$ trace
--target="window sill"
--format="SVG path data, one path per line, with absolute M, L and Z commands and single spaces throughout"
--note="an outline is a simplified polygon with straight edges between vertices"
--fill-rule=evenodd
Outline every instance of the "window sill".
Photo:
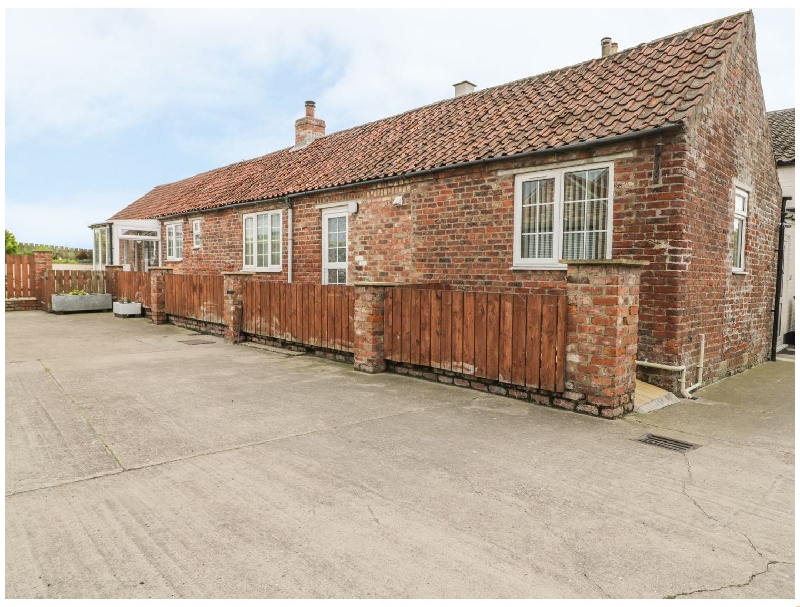
M 195 250 L 199 250 L 203 248 L 200 246 L 193 246 L 192 249 Z
M 169 262 L 181 262 L 184 260 L 181 258 L 167 258 L 166 261 Z
M 737 275 L 749 275 L 749 272 L 742 270 L 732 270 L 732 274 Z
M 282 272 L 282 268 L 260 268 L 248 267 L 244 267 L 240 270 L 243 272 L 264 273 L 278 273 Z
M 539 265 L 535 266 L 519 265 L 515 265 L 510 268 L 513 271 L 540 271 L 544 270 L 549 271 L 555 270 L 560 271 L 566 271 L 568 266 L 561 264 L 550 264 L 548 265 Z

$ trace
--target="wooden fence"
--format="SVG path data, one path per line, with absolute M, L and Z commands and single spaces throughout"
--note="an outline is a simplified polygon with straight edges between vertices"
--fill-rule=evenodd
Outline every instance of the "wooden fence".
M 165 314 L 190 318 L 207 322 L 223 324 L 224 297 L 224 284 L 222 275 L 182 275 L 166 274 L 165 279 Z
M 34 255 L 11 254 L 6 256 L 5 295 L 6 299 L 27 297 L 35 297 L 36 293 L 34 281 L 35 276 L 34 271 Z
M 354 289 L 350 286 L 275 283 L 259 281 L 244 282 L 242 328 L 245 333 L 334 350 L 352 352 L 354 340 Z
M 526 295 L 448 291 L 400 287 L 387 290 L 385 306 L 385 357 L 389 360 L 441 369 L 507 383 L 560 392 L 564 390 L 566 359 L 566 297 L 562 295 Z
M 48 270 L 45 274 L 42 291 L 44 304 L 49 312 L 51 308 L 51 294 L 69 293 L 74 290 L 82 290 L 88 293 L 107 293 L 105 272 L 101 271 L 69 270 Z
M 133 272 L 115 271 L 116 292 L 114 296 L 118 299 L 127 298 L 132 301 L 141 303 L 144 308 L 151 308 L 150 297 L 150 289 L 151 281 L 150 274 L 145 272 Z

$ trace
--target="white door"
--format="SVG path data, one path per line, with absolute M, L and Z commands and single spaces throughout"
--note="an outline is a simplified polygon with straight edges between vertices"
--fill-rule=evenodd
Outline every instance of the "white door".
M 348 212 L 340 210 L 334 211 L 324 211 L 322 216 L 323 228 L 323 269 L 322 284 L 338 284 L 343 285 L 347 284 L 347 246 Z

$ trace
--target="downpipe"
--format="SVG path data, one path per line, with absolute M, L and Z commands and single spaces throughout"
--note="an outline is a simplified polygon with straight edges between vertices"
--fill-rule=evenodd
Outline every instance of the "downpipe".
M 698 375 L 696 384 L 686 388 L 686 365 L 677 366 L 636 360 L 637 366 L 677 372 L 680 372 L 680 385 L 679 392 L 683 398 L 695 400 L 696 398 L 689 393 L 700 387 L 702 383 L 704 363 L 705 341 L 705 335 L 700 333 L 700 352 L 699 363 L 697 367 Z

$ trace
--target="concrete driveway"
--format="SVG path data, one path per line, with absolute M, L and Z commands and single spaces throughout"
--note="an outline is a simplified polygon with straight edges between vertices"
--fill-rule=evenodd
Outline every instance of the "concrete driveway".
M 794 363 L 773 362 L 704 390 L 700 401 L 684 401 L 657 412 L 608 421 L 526 404 L 501 397 L 390 374 L 371 376 L 354 372 L 349 365 L 228 344 L 175 327 L 101 314 L 55 316 L 37 312 L 6 313 L 6 598 L 249 597 L 595 597 L 793 598 L 794 594 Z M 682 454 L 635 441 L 649 432 L 698 443 L 700 447 Z M 214 343 L 196 345 L 181 343 L 194 337 Z

